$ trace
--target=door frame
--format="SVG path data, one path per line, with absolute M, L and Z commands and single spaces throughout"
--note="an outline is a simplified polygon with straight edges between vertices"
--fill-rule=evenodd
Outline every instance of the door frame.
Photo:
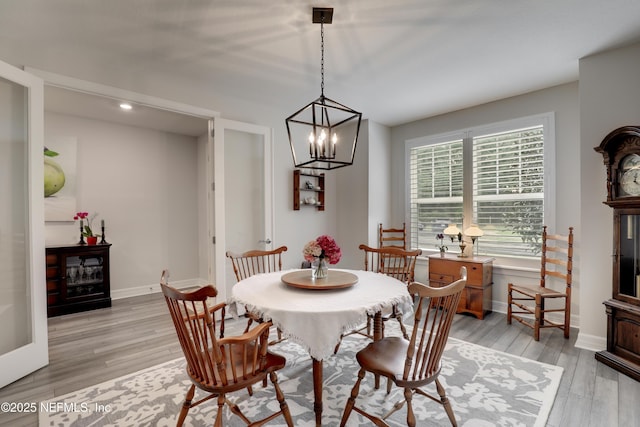
M 44 168 L 42 160 L 42 152 L 44 144 L 44 105 L 43 101 L 44 87 L 42 79 L 4 62 L 0 62 L 0 77 L 27 89 L 27 127 L 28 131 L 26 152 L 27 160 L 24 166 L 28 172 L 26 192 L 28 218 L 25 225 L 25 277 L 27 284 L 26 295 L 30 298 L 28 310 L 31 314 L 31 338 L 29 343 L 0 356 L 0 388 L 16 380 L 25 376 L 49 363 L 46 294 L 42 291 L 46 281 L 45 271 L 44 207 L 43 198 L 43 181 Z
M 225 164 L 224 149 L 225 141 L 224 136 L 225 130 L 233 130 L 262 136 L 264 143 L 264 186 L 265 190 L 263 199 L 265 216 L 264 220 L 265 238 L 274 241 L 274 227 L 273 165 L 273 129 L 269 127 L 220 118 L 216 118 L 214 122 L 214 138 L 209 152 L 213 154 L 213 163 L 209 169 L 214 174 L 211 187 L 210 207 L 214 215 L 208 217 L 212 232 L 211 239 L 216 242 L 212 245 L 209 264 L 216 267 L 214 273 L 210 272 L 210 282 L 216 284 L 219 301 L 226 301 L 231 297 L 227 293 L 227 283 L 235 278 L 226 277 L 226 261 L 225 200 L 225 188 L 224 170 Z M 267 243 L 267 249 L 270 248 L 271 243 Z

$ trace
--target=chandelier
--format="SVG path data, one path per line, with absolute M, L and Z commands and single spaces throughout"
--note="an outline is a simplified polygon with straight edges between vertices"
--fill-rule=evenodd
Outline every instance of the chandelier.
M 312 22 L 321 24 L 321 92 L 320 97 L 300 109 L 286 119 L 286 123 L 289 141 L 295 167 L 329 170 L 352 165 L 354 158 L 361 121 L 362 114 L 342 104 L 328 98 L 324 94 L 324 24 L 332 24 L 333 8 L 313 8 Z M 305 156 L 308 150 L 308 158 Z

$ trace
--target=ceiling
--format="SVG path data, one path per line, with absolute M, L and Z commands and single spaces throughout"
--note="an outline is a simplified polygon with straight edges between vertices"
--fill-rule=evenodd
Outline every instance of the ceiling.
M 120 0 L 98 1 L 74 0 L 22 0 L 0 2 L 0 59 L 16 65 L 25 65 L 71 76 L 92 75 L 102 83 L 125 82 L 134 88 L 144 88 L 147 80 L 172 79 L 181 84 L 189 83 L 205 91 L 270 106 L 291 113 L 320 95 L 320 25 L 311 23 L 312 6 L 334 6 L 333 24 L 325 26 L 325 95 L 363 113 L 363 117 L 391 126 L 577 80 L 579 58 L 613 48 L 640 41 L 640 0 L 485 0 L 467 1 L 441 0 L 336 0 L 331 4 L 301 0 Z

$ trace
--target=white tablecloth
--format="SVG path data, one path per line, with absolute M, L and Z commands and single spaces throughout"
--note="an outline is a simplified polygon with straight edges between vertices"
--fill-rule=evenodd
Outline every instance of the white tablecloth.
M 280 281 L 282 276 L 290 271 L 261 274 L 242 280 L 233 286 L 230 302 L 232 313 L 235 308 L 235 303 L 241 304 L 264 319 L 272 321 L 275 326 L 281 329 L 284 335 L 305 347 L 313 358 L 320 361 L 332 354 L 343 333 L 347 332 L 364 323 L 368 314 L 372 315 L 381 310 L 387 309 L 397 304 L 404 315 L 412 314 L 412 300 L 404 283 L 386 275 L 366 271 L 352 270 L 345 270 L 358 276 L 358 283 L 349 288 L 333 290 L 311 290 L 294 288 Z

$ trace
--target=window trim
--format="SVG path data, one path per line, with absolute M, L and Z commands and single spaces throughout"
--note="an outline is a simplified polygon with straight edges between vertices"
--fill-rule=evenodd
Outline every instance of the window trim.
M 544 142 L 543 160 L 544 164 L 544 224 L 553 230 L 556 223 L 556 161 L 555 112 L 549 112 L 465 128 L 464 129 L 429 135 L 422 136 L 405 140 L 405 152 L 404 159 L 405 179 L 404 183 L 405 189 L 404 195 L 405 199 L 405 223 L 411 224 L 410 202 L 411 198 L 411 182 L 410 157 L 411 149 L 421 146 L 441 143 L 463 138 L 463 162 L 465 166 L 463 173 L 463 213 L 464 220 L 463 229 L 469 226 L 473 218 L 472 213 L 473 206 L 472 199 L 473 169 L 472 165 L 473 147 L 473 138 L 533 126 L 543 126 Z M 531 257 L 502 255 L 498 258 L 511 260 L 520 259 L 527 261 L 534 259 L 538 261 L 539 257 Z M 426 255 L 436 251 L 431 248 L 422 248 Z M 411 234 L 411 226 L 407 231 Z M 410 242 L 412 236 L 407 236 Z M 506 262 L 510 265 L 514 262 Z

